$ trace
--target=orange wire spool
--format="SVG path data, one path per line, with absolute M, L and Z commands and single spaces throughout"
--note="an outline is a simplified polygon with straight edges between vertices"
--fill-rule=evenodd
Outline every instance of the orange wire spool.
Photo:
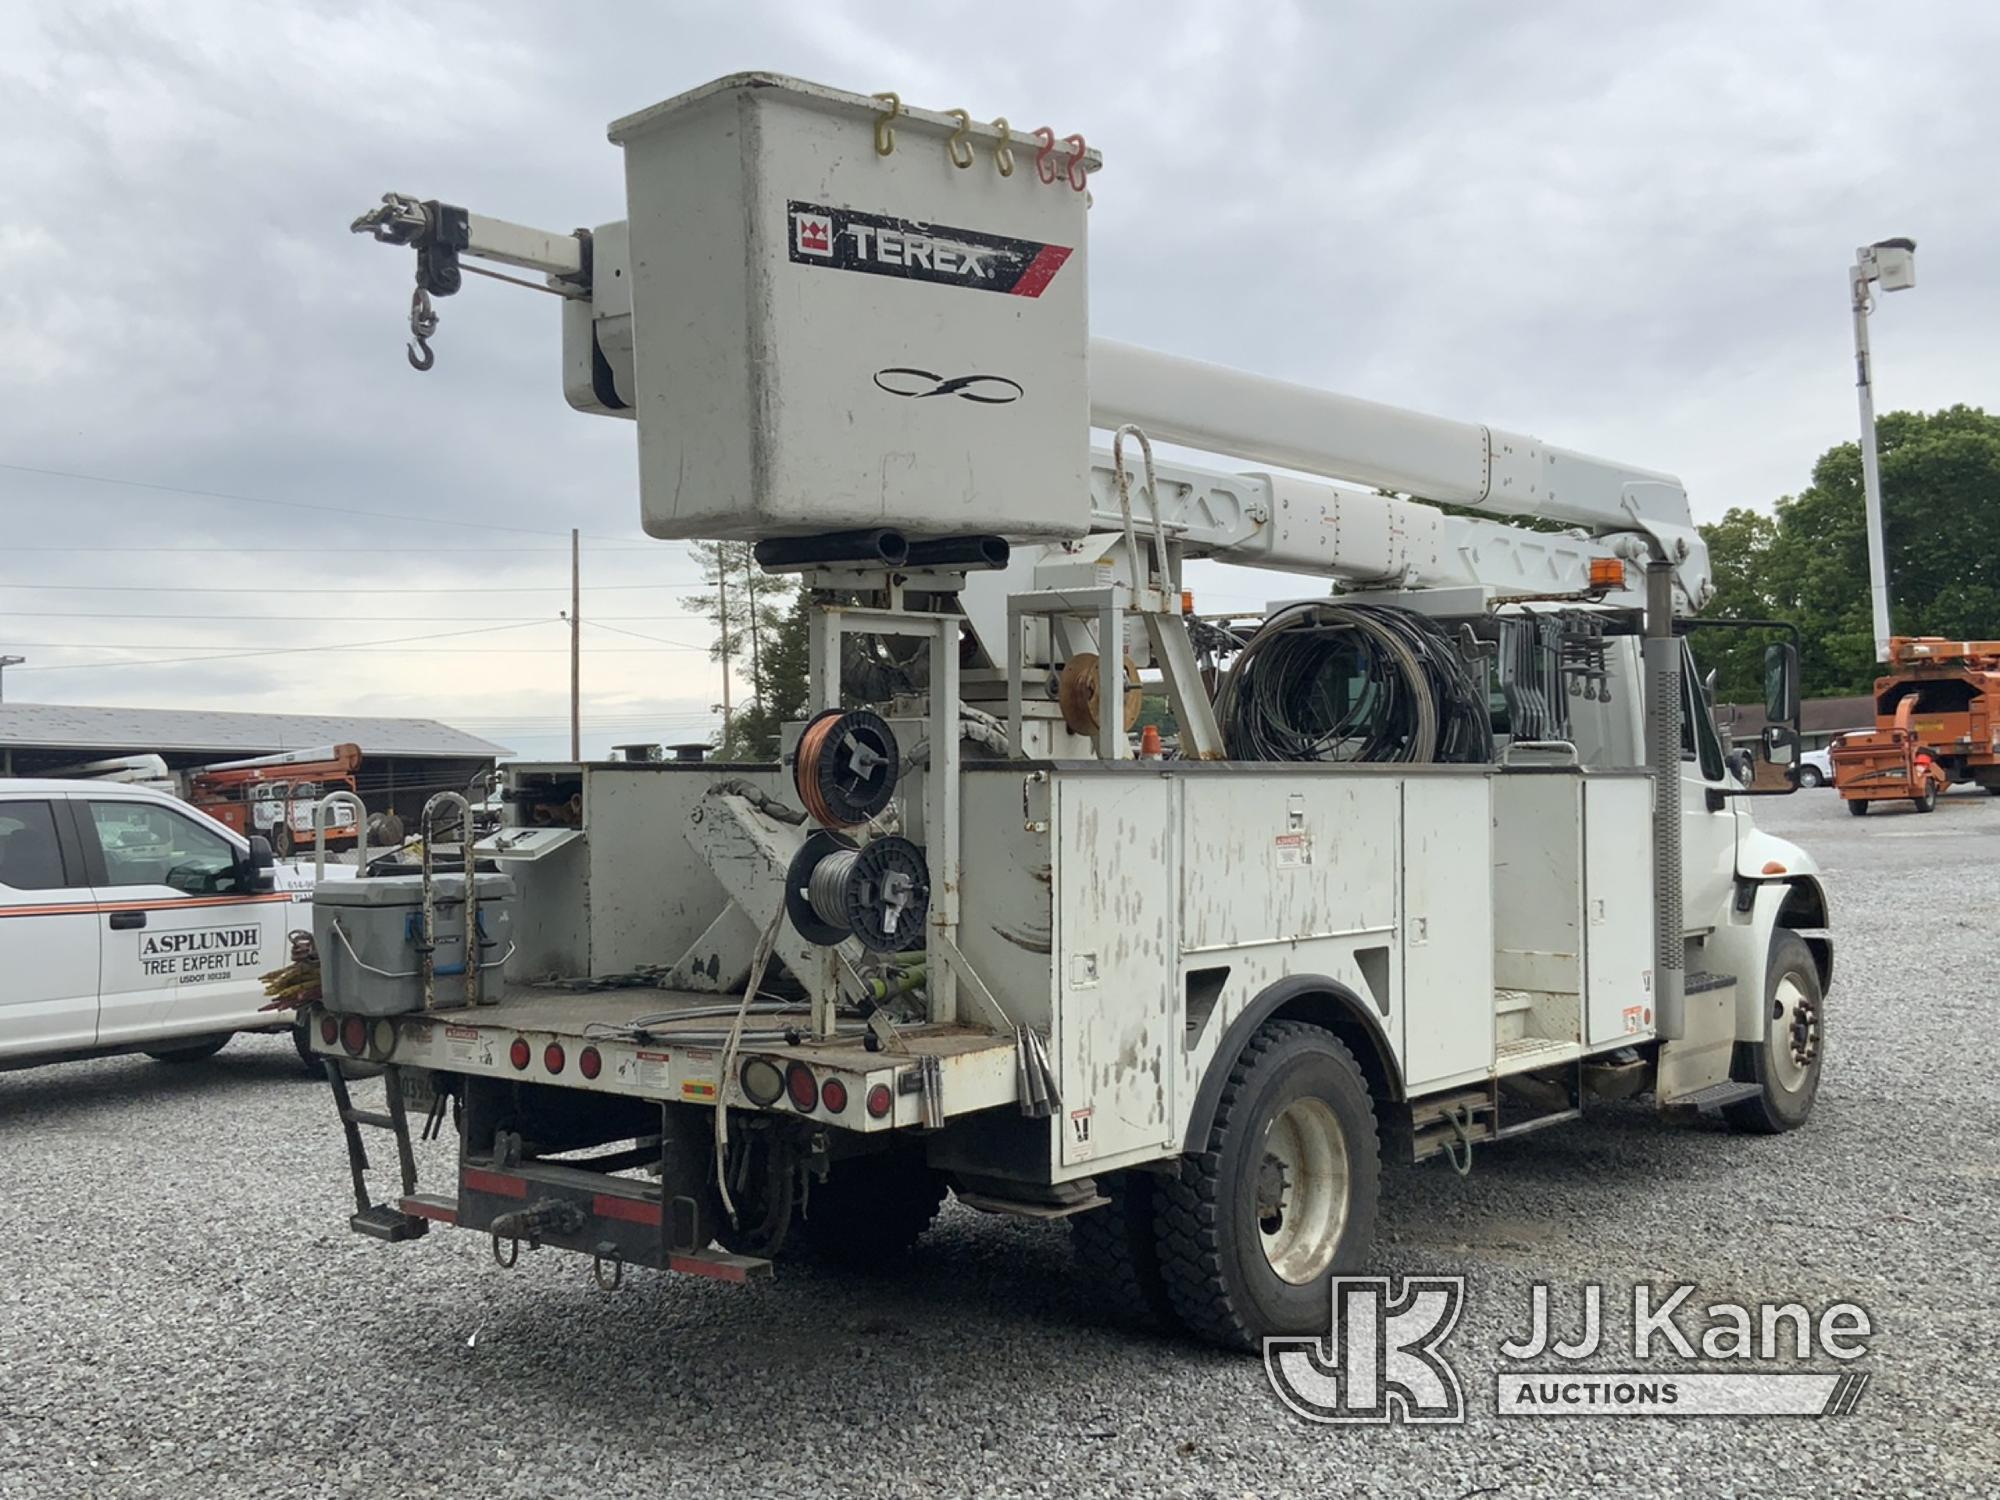
M 802 733 L 794 760 L 794 784 L 807 813 L 825 828 L 848 828 L 867 821 L 887 807 L 897 783 L 899 755 L 893 733 L 882 717 L 866 710 L 828 709 L 809 721 Z

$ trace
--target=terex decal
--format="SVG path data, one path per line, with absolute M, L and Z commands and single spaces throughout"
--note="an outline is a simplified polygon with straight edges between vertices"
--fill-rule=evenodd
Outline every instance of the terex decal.
M 790 222 L 789 259 L 795 263 L 1028 297 L 1039 297 L 1073 252 L 1072 248 L 947 226 L 910 221 L 855 210 L 832 208 L 793 200 L 789 204 Z

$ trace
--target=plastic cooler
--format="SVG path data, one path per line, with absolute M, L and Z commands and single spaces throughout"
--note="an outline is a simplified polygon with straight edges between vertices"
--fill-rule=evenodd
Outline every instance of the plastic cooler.
M 320 882 L 313 890 L 313 929 L 320 960 L 325 1003 L 336 1012 L 390 1016 L 424 1009 L 419 943 L 422 919 L 422 881 L 413 875 Z M 517 887 L 513 877 L 496 873 L 477 874 L 480 967 L 476 995 L 468 998 L 465 963 L 465 875 L 440 874 L 433 877 L 435 892 L 434 1004 L 441 1009 L 496 1001 L 513 946 L 512 929 Z

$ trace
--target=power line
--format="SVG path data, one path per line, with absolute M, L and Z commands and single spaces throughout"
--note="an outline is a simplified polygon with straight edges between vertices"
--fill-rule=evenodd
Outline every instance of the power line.
M 124 661 L 14 667 L 15 672 L 54 671 L 73 671 L 107 667 L 168 665 L 189 662 L 211 662 L 256 657 L 354 648 L 314 646 L 284 647 L 231 652 L 227 654 L 195 657 L 143 658 Z M 362 644 L 369 646 L 396 645 L 461 636 L 491 634 L 523 627 L 503 625 L 385 639 Z
M 568 531 L 505 525 L 487 520 L 458 519 L 273 498 L 11 463 L 0 463 L 0 470 L 36 476 L 188 496 L 231 503 L 251 504 L 349 515 L 400 522 L 451 526 L 466 530 L 476 529 L 530 535 L 558 536 L 567 541 Z M 604 540 L 630 540 L 626 538 L 600 538 Z
M 472 586 L 423 586 L 355 587 L 344 585 L 312 586 L 285 583 L 283 593 L 324 593 L 358 595 L 396 595 L 547 592 L 569 593 L 569 584 L 517 586 L 480 583 Z M 271 586 L 163 586 L 124 584 L 95 585 L 0 581 L 0 589 L 85 592 L 213 593 L 270 595 L 274 590 Z M 700 586 L 681 582 L 592 584 L 590 592 L 696 588 Z

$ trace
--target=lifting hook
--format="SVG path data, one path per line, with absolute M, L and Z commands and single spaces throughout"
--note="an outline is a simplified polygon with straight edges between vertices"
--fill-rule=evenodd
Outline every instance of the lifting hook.
M 426 290 L 421 285 L 413 290 L 409 320 L 413 343 L 405 348 L 410 365 L 419 372 L 431 370 L 435 362 L 435 356 L 429 344 L 438 327 L 439 317 Z

